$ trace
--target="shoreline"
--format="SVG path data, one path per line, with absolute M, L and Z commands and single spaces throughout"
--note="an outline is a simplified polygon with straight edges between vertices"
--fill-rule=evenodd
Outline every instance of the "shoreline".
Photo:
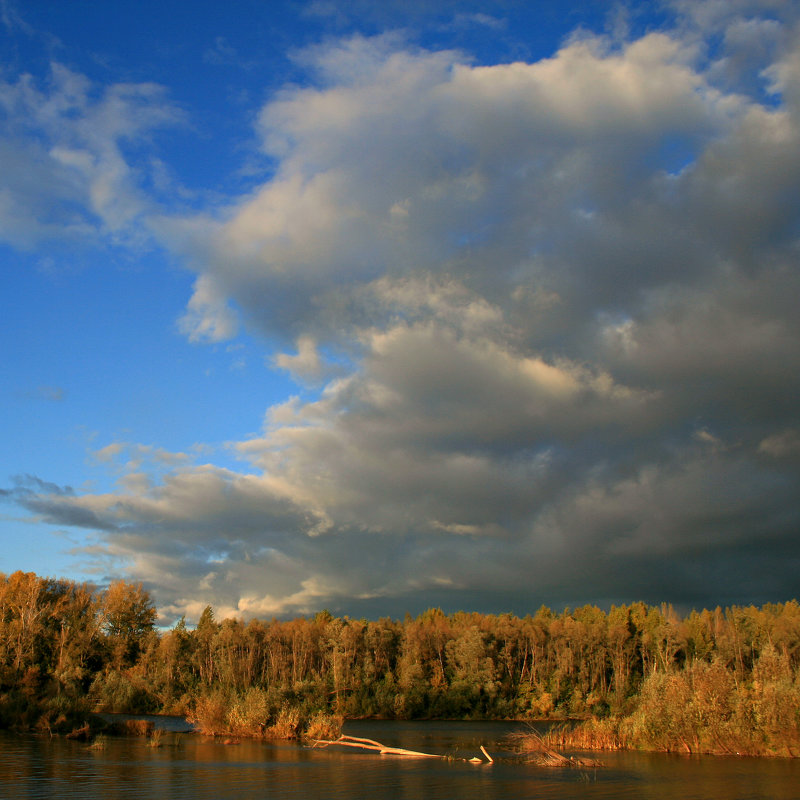
M 591 718 L 518 718 L 462 719 L 450 717 L 433 717 L 413 719 L 398 719 L 376 716 L 361 716 L 343 719 L 334 732 L 340 735 L 347 723 L 373 722 L 390 725 L 407 723 L 424 725 L 431 723 L 478 725 L 495 724 L 511 724 L 549 726 L 544 732 L 520 730 L 509 743 L 509 747 L 522 756 L 549 751 L 559 753 L 637 752 L 694 757 L 713 757 L 793 760 L 800 757 L 786 744 L 784 753 L 752 748 L 752 742 L 730 742 L 713 750 L 695 746 L 684 740 L 676 740 L 672 746 L 649 747 L 639 743 L 622 741 L 619 735 L 609 730 L 618 728 L 624 720 Z M 164 734 L 197 735 L 238 745 L 238 739 L 310 742 L 320 737 L 297 731 L 277 730 L 271 725 L 256 733 L 239 730 L 204 731 L 185 716 L 169 714 L 135 714 L 103 711 L 86 714 L 82 724 L 68 730 L 53 731 L 44 727 L 7 728 L 7 732 L 81 740 L 91 742 L 99 736 L 157 738 Z

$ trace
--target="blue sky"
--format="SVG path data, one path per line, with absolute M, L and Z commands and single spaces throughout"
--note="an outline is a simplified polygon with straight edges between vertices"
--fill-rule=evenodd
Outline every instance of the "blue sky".
M 0 571 L 29 570 L 104 584 L 117 576 L 145 583 L 167 622 L 214 604 L 220 615 L 290 616 L 322 609 L 362 616 L 414 613 L 430 606 L 524 613 L 539 607 L 642 600 L 693 606 L 785 600 L 797 595 L 800 560 L 798 265 L 800 238 L 800 17 L 796 4 L 766 0 L 623 3 L 209 2 L 0 2 L 0 332 L 4 352 L 0 402 Z

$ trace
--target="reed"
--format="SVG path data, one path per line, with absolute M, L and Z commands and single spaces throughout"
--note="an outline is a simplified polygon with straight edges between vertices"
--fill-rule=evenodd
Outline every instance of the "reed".
M 102 733 L 97 735 L 94 739 L 88 746 L 89 749 L 95 751 L 104 750 L 107 745 L 107 737 Z
M 561 725 L 550 729 L 542 738 L 544 743 L 553 748 L 600 751 L 615 751 L 629 748 L 628 737 L 620 729 L 619 720 L 612 718 L 599 719 L 591 718 L 575 725 Z
M 570 746 L 565 735 L 569 729 L 559 729 L 561 736 L 551 736 L 551 732 L 542 736 L 533 729 L 510 735 L 507 740 L 512 748 L 525 757 L 526 761 L 537 766 L 556 768 L 594 768 L 602 766 L 602 763 L 594 759 L 573 755 L 566 756 L 555 749 Z

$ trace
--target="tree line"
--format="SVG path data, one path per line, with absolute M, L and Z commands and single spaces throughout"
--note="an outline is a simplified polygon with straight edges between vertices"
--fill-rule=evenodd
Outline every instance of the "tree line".
M 18 572 L 0 576 L 0 726 L 51 727 L 89 710 L 186 714 L 209 732 L 260 735 L 280 724 L 294 732 L 303 720 L 342 717 L 501 719 L 592 719 L 597 739 L 668 749 L 725 750 L 736 746 L 734 732 L 748 731 L 749 752 L 771 752 L 800 744 L 800 605 L 796 602 L 677 613 L 670 605 L 652 606 L 639 602 L 603 610 L 592 605 L 555 612 L 545 607 L 525 617 L 462 612 L 447 614 L 436 608 L 403 620 L 338 618 L 326 611 L 290 620 L 218 620 L 209 605 L 193 629 L 182 619 L 169 630 L 156 629 L 157 613 L 148 593 L 139 585 L 118 581 L 105 588 Z M 718 728 L 716 733 L 701 733 L 704 725 Z

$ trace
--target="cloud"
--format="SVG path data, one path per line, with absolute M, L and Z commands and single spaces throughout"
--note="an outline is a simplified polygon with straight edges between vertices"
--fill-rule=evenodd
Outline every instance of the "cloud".
M 784 599 L 796 590 L 798 508 L 798 272 L 800 128 L 796 98 L 798 45 L 789 34 L 793 21 L 696 3 L 676 27 L 623 42 L 582 34 L 541 62 L 475 66 L 462 54 L 414 49 L 395 36 L 357 37 L 308 50 L 303 57 L 314 84 L 288 87 L 262 109 L 257 127 L 265 151 L 278 165 L 270 179 L 227 207 L 201 216 L 158 220 L 153 228 L 199 274 L 181 330 L 193 341 L 222 341 L 235 335 L 237 318 L 278 346 L 270 361 L 308 384 L 302 394 L 266 410 L 261 433 L 229 445 L 243 465 L 235 471 L 185 458 L 148 459 L 112 444 L 98 455 L 123 464 L 119 486 L 108 494 L 62 496 L 44 486 L 19 501 L 56 523 L 95 526 L 104 552 L 152 587 L 169 613 L 195 613 L 211 601 L 226 615 L 306 614 L 324 606 L 347 613 L 402 613 L 432 604 L 525 612 L 539 604 L 668 600 L 693 605 Z M 762 64 L 771 98 L 740 82 L 738 64 Z M 701 33 L 721 33 L 711 54 Z
M 149 140 L 153 131 L 180 123 L 183 115 L 167 101 L 163 88 L 149 83 L 112 85 L 100 90 L 85 77 L 57 63 L 52 63 L 48 80 L 40 81 L 25 73 L 15 81 L 0 81 L 0 159 L 4 165 L 0 183 L 0 238 L 19 248 L 30 248 L 43 240 L 131 242 L 144 236 L 143 219 L 153 204 L 142 188 L 147 169 L 135 154 Z
M 180 319 L 178 325 L 180 330 L 193 342 L 219 342 L 234 338 L 238 329 L 237 317 L 228 304 L 226 297 L 220 291 L 212 277 L 203 274 L 195 282 L 194 291 L 186 312 Z
M 288 90 L 261 113 L 264 148 L 281 163 L 275 177 L 234 208 L 209 245 L 204 273 L 233 295 L 256 324 L 271 332 L 334 336 L 362 310 L 348 302 L 354 289 L 385 276 L 432 273 L 469 276 L 473 289 L 495 294 L 524 286 L 560 294 L 569 289 L 579 303 L 576 282 L 603 289 L 597 278 L 583 275 L 591 258 L 607 262 L 608 292 L 619 293 L 621 280 L 634 291 L 652 274 L 664 280 L 666 270 L 688 270 L 686 236 L 666 237 L 655 225 L 676 229 L 684 220 L 674 218 L 672 171 L 686 166 L 672 156 L 672 147 L 684 156 L 729 132 L 747 111 L 740 98 L 720 94 L 688 63 L 692 55 L 665 34 L 651 34 L 619 52 L 607 52 L 603 40 L 584 40 L 570 44 L 552 58 L 539 62 L 472 68 L 454 54 L 397 50 L 393 38 L 353 39 L 338 47 L 318 48 L 306 57 L 320 74 L 323 87 Z M 645 253 L 656 262 L 645 271 L 640 267 Z M 660 253 L 647 254 L 659 232 Z M 485 264 L 491 260 L 491 287 Z
M 203 55 L 203 60 L 208 63 L 216 65 L 237 65 L 239 62 L 239 57 L 234 47 L 232 47 L 225 37 L 219 36 L 215 38 L 213 47 L 207 48 Z
M 66 392 L 63 387 L 52 385 L 38 385 L 35 390 L 31 390 L 24 392 L 25 399 L 39 400 L 57 403 L 63 402 L 66 396 Z
M 12 31 L 17 28 L 27 35 L 31 35 L 34 31 L 31 27 L 22 17 L 15 6 L 15 4 L 9 0 L 0 0 L 0 20 L 8 31 Z
M 505 30 L 508 24 L 507 20 L 488 14 L 477 12 L 479 13 L 457 13 L 451 23 L 452 27 L 456 29 L 475 26 L 488 28 L 496 30 Z
M 775 458 L 793 457 L 800 456 L 800 431 L 789 429 L 769 436 L 762 441 L 759 445 L 759 452 L 767 454 Z
M 296 380 L 318 382 L 326 372 L 330 373 L 330 369 L 326 367 L 317 349 L 315 340 L 309 336 L 301 336 L 297 341 L 297 355 L 291 355 L 284 353 L 278 354 L 274 359 L 275 365 L 290 372 Z

